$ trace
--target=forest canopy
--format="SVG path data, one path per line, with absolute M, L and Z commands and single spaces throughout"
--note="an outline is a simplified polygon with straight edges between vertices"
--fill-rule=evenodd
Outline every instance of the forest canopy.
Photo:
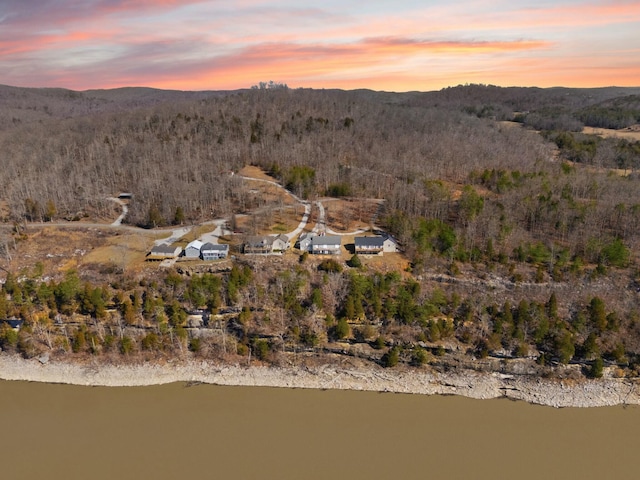
M 358 255 L 343 264 L 333 260 L 310 266 L 301 255 L 299 265 L 266 273 L 257 266 L 235 265 L 225 274 L 184 279 L 170 271 L 160 284 L 92 285 L 73 273 L 63 279 L 23 284 L 7 275 L 0 311 L 28 318 L 34 305 L 50 310 L 52 316 L 81 314 L 96 319 L 107 318 L 107 306 L 117 311 L 117 328 L 156 326 L 157 330 L 132 343 L 113 337 L 104 349 L 153 350 L 163 344 L 199 351 L 204 347 L 185 331 L 187 308 L 236 308 L 232 331 L 240 354 L 245 349 L 264 359 L 290 340 L 311 348 L 326 340 L 364 341 L 387 352 L 383 363 L 392 364 L 402 358 L 400 345 L 431 344 L 455 338 L 482 355 L 503 350 L 522 357 L 535 349 L 554 361 L 567 362 L 574 356 L 591 361 L 603 354 L 625 359 L 625 352 L 640 353 L 636 332 L 637 253 L 640 239 L 640 141 L 630 137 L 604 137 L 583 131 L 584 126 L 633 130 L 640 118 L 638 89 L 523 89 L 470 85 L 423 93 L 289 89 L 286 85 L 263 83 L 249 90 L 226 92 L 175 92 L 140 89 L 77 92 L 0 87 L 0 193 L 0 221 L 12 231 L 0 252 L 9 255 L 9 237 L 19 243 L 23 225 L 112 218 L 115 204 L 107 199 L 125 191 L 133 194 L 125 222 L 148 229 L 175 224 L 196 224 L 253 212 L 267 203 L 250 192 L 236 173 L 248 165 L 257 166 L 303 201 L 326 197 L 379 200 L 375 223 L 398 239 L 409 265 L 406 272 L 372 272 Z M 99 336 L 95 331 L 78 329 L 68 348 L 86 352 Z M 428 282 L 438 275 L 460 286 L 443 293 Z M 413 349 L 407 362 L 423 364 L 427 354 Z M 18 349 L 20 339 L 6 330 L 2 342 Z M 572 288 L 558 306 L 555 288 Z M 537 292 L 532 299 L 519 289 L 523 284 Z M 508 291 L 502 299 L 495 291 L 498 286 Z

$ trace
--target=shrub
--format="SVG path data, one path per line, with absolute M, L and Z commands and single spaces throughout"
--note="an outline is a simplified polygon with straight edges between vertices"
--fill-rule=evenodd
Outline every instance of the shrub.
M 342 272 L 343 268 L 336 260 L 330 259 L 326 259 L 321 262 L 318 266 L 318 270 L 323 271 L 330 273 L 338 273 Z
M 270 350 L 268 341 L 263 339 L 258 339 L 253 342 L 253 346 L 252 351 L 255 357 L 260 360 L 266 360 Z
M 86 340 L 85 333 L 83 329 L 79 329 L 73 336 L 72 346 L 72 350 L 74 353 L 78 353 L 84 350 L 86 345 Z
M 18 342 L 18 333 L 14 330 L 7 324 L 3 324 L 0 328 L 0 347 L 4 350 L 13 349 L 17 346 Z
M 602 248 L 600 258 L 601 263 L 608 264 L 616 267 L 623 268 L 628 264 L 629 258 L 629 250 L 620 239 L 615 239 L 614 241 Z
M 123 336 L 120 342 L 120 351 L 123 355 L 127 355 L 131 353 L 133 351 L 133 347 L 134 347 L 133 341 L 130 337 L 126 336 Z
M 399 347 L 396 346 L 391 348 L 388 352 L 384 354 L 381 360 L 383 367 L 390 368 L 396 366 L 399 362 L 399 357 L 400 351 Z
M 373 348 L 378 350 L 384 348 L 386 344 L 386 341 L 384 337 L 380 336 L 379 336 L 373 341 L 372 346 Z
M 348 266 L 352 268 L 358 268 L 362 267 L 362 263 L 358 255 L 356 254 L 355 253 L 347 263 Z
M 347 183 L 342 183 L 330 184 L 326 191 L 326 195 L 332 197 L 345 197 L 351 195 L 351 186 Z
M 332 337 L 338 340 L 346 338 L 350 333 L 350 327 L 346 319 L 342 317 L 336 324 L 332 329 Z
M 196 353 L 200 351 L 201 347 L 201 339 L 196 337 L 192 338 L 189 343 L 189 350 L 194 353 Z
M 603 375 L 603 369 L 604 365 L 603 360 L 599 355 L 594 361 L 589 371 L 589 377 L 594 378 L 601 378 Z
M 427 363 L 428 357 L 428 355 L 425 349 L 421 348 L 416 348 L 413 353 L 411 361 L 411 365 L 418 367 L 423 365 Z
M 153 351 L 157 349 L 160 343 L 158 336 L 153 332 L 151 332 L 141 339 L 141 346 L 143 350 Z

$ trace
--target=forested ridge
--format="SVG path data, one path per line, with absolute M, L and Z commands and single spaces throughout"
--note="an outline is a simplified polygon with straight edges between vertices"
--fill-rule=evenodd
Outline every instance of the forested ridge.
M 326 195 L 385 200 L 376 222 L 399 240 L 411 265 L 409 272 L 376 272 L 362 265 L 330 267 L 310 260 L 270 266 L 257 262 L 236 265 L 225 273 L 185 278 L 172 272 L 153 279 L 108 277 L 108 283 L 100 286 L 83 278 L 83 271 L 45 282 L 32 273 L 19 279 L 10 271 L 4 285 L 0 312 L 29 319 L 28 340 L 5 331 L 3 348 L 19 348 L 30 356 L 44 348 L 82 352 L 187 351 L 216 356 L 253 354 L 264 360 L 277 361 L 278 355 L 300 347 L 332 351 L 334 342 L 345 340 L 370 347 L 368 356 L 383 364 L 436 362 L 442 353 L 460 345 L 473 356 L 496 355 L 537 358 L 539 363 L 584 361 L 594 370 L 604 358 L 633 374 L 640 354 L 637 256 L 640 220 L 639 184 L 640 142 L 578 133 L 584 125 L 612 128 L 633 127 L 640 118 L 637 89 L 524 89 L 471 85 L 434 92 L 397 94 L 380 92 L 262 88 L 232 92 L 168 92 L 140 89 L 80 92 L 0 88 L 1 215 L 13 232 L 3 235 L 4 253 L 19 248 L 21 223 L 113 216 L 113 204 L 106 199 L 121 192 L 133 192 L 127 222 L 149 228 L 173 223 L 179 210 L 191 224 L 248 212 L 259 206 L 233 173 L 248 165 L 258 165 L 297 195 L 312 200 Z M 186 311 L 201 308 L 228 312 L 207 337 L 186 328 Z M 89 318 L 47 344 L 47 320 L 79 314 Z

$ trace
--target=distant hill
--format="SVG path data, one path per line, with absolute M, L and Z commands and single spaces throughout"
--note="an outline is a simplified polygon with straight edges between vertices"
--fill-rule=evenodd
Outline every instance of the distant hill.
M 214 96 L 223 96 L 229 93 L 224 91 L 200 91 L 196 92 L 171 90 L 164 90 L 142 87 L 131 87 L 103 90 L 76 91 L 58 88 L 28 88 L 0 85 L 0 128 L 6 128 L 13 125 L 57 118 L 68 118 L 148 107 L 163 103 L 200 100 Z
M 500 87 L 488 85 L 467 85 L 447 88 L 434 92 L 421 93 L 420 100 L 425 103 L 456 104 L 467 105 L 492 103 L 498 105 L 506 106 L 516 111 L 530 111 L 552 106 L 570 109 L 577 109 L 604 102 L 610 102 L 622 97 L 640 94 L 640 87 L 635 88 L 630 87 L 576 88 L 555 87 L 551 88 L 523 87 Z
M 576 118 L 590 118 L 585 112 L 590 109 L 640 112 L 640 88 L 612 87 L 581 89 L 572 88 L 500 87 L 489 85 L 463 85 L 437 91 L 396 93 L 362 89 L 345 92 L 341 90 L 321 90 L 326 93 L 348 93 L 350 98 L 381 103 L 422 107 L 441 107 L 462 109 L 469 113 L 506 119 L 513 116 L 513 112 L 561 112 Z M 29 88 L 0 85 L 0 130 L 14 125 L 55 118 L 67 118 L 149 107 L 165 103 L 196 101 L 242 92 L 247 90 L 225 91 L 193 91 L 165 90 L 143 87 L 129 87 L 110 89 L 76 91 L 59 88 Z M 296 89 L 302 91 L 311 89 Z

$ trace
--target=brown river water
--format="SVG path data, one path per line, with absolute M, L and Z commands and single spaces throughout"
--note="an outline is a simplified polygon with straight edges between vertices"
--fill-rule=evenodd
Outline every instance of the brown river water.
M 296 390 L 272 388 L 174 384 L 150 387 L 91 387 L 0 381 L 0 478 L 13 479 L 344 479 L 552 479 L 639 478 L 637 439 L 640 435 L 640 406 L 579 409 L 556 409 L 503 400 L 473 400 L 468 398 L 343 391 Z

